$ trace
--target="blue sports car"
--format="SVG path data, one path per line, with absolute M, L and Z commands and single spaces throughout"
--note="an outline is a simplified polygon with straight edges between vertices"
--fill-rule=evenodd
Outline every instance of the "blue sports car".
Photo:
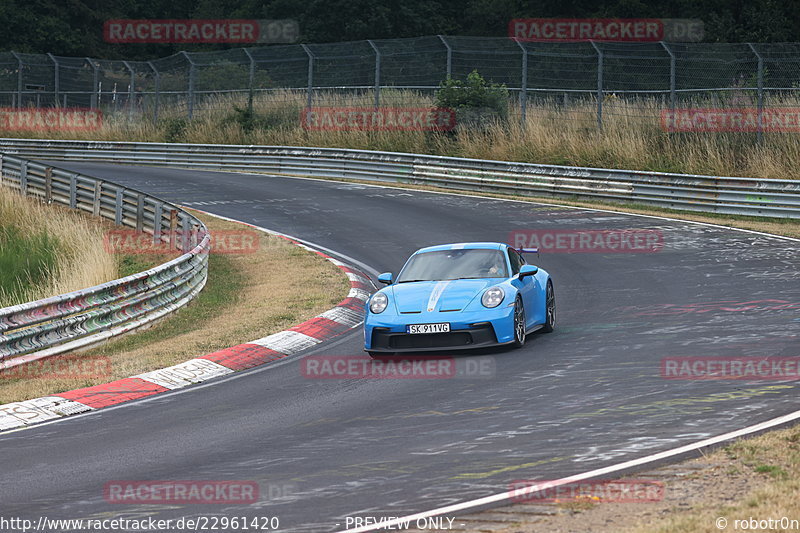
M 365 350 L 373 355 L 413 351 L 466 349 L 502 345 L 523 346 L 527 334 L 536 330 L 553 331 L 556 317 L 556 306 L 553 284 L 546 270 L 527 264 L 522 254 L 536 249 L 518 251 L 504 243 L 476 242 L 433 246 L 420 249 L 410 257 L 396 278 L 390 273 L 381 274 L 377 279 L 388 286 L 375 293 L 368 301 L 364 325 Z

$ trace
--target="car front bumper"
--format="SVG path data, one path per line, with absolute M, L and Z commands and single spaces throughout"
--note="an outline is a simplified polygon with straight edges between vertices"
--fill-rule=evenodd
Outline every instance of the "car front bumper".
M 470 312 L 435 312 L 387 315 L 368 313 L 364 324 L 365 350 L 379 352 L 403 352 L 471 349 L 508 344 L 514 340 L 513 323 L 513 305 Z M 413 324 L 445 323 L 450 323 L 450 333 L 416 334 L 407 334 L 406 326 Z

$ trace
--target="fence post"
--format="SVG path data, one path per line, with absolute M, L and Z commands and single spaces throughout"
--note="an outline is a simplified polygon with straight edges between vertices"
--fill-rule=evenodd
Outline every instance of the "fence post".
M 521 117 L 521 124 L 524 129 L 526 122 L 528 75 L 528 52 L 526 47 L 516 38 L 513 39 L 521 49 L 522 51 L 521 93 L 520 95 Z
M 56 58 L 51 53 L 47 53 L 48 57 L 53 61 L 54 65 L 54 97 L 55 107 L 59 107 L 59 94 L 60 90 L 59 85 L 59 64 Z
M 305 43 L 300 45 L 306 53 L 308 57 L 308 63 L 307 86 L 307 109 L 310 109 L 312 105 L 313 77 L 314 63 L 314 55 Z
M 763 140 L 763 109 L 764 105 L 763 82 L 763 72 L 764 68 L 763 63 L 763 56 L 760 54 L 752 43 L 747 43 L 750 48 L 757 58 L 758 63 L 757 66 L 757 111 L 758 117 L 757 138 L 757 142 L 761 143 Z
M 447 54 L 446 73 L 446 77 L 450 78 L 452 74 L 452 49 L 451 47 L 443 35 L 437 35 L 446 48 Z
M 18 64 L 17 87 L 17 100 L 16 104 L 18 109 L 22 107 L 22 99 L 23 91 L 22 93 L 23 85 L 23 64 L 21 58 L 16 52 L 12 51 L 11 53 L 17 60 Z
M 188 117 L 191 121 L 193 117 L 195 93 L 195 64 L 185 50 L 180 52 L 185 58 L 190 66 L 189 70 L 188 89 L 188 98 L 187 102 L 188 112 Z
M 255 68 L 255 61 L 249 49 L 243 48 L 244 52 L 247 56 L 250 63 L 249 68 L 248 91 L 248 109 L 251 114 L 253 113 L 254 82 Z
M 98 67 L 90 57 L 86 57 L 84 58 L 87 62 L 93 69 L 93 76 L 92 87 L 90 97 L 90 107 L 94 109 L 98 108 L 98 100 L 97 96 L 99 75 L 98 74 Z
M 664 41 L 660 41 L 661 45 L 670 57 L 670 110 L 674 117 L 675 106 L 676 102 L 676 58 L 674 53 Z
M 592 39 L 589 41 L 596 51 L 598 56 L 597 75 L 597 127 L 599 131 L 603 129 L 602 121 L 603 111 L 603 52 Z
M 155 124 L 158 120 L 159 109 L 160 99 L 160 73 L 151 61 L 147 61 L 148 65 L 149 65 L 153 72 L 155 77 L 155 90 L 154 113 L 153 120 Z
M 373 49 L 375 53 L 375 63 L 374 86 L 374 105 L 377 110 L 380 104 L 380 80 L 381 58 L 381 54 L 378 48 L 371 39 L 367 41 Z
M 133 117 L 133 109 L 135 105 L 135 71 L 130 65 L 128 61 L 121 61 L 130 72 L 130 79 L 128 95 L 128 117 L 131 121 Z

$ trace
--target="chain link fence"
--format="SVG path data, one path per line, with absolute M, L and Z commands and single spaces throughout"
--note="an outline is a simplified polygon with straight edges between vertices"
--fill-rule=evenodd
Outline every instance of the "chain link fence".
M 475 69 L 490 82 L 506 85 L 509 91 L 509 114 L 519 118 L 561 110 L 560 120 L 580 120 L 601 128 L 612 116 L 624 120 L 635 117 L 658 120 L 665 110 L 695 106 L 720 108 L 756 106 L 760 109 L 791 105 L 800 90 L 800 43 L 765 44 L 558 42 L 520 42 L 505 38 L 430 36 L 417 38 L 377 40 L 324 44 L 281 45 L 210 52 L 184 52 L 151 61 L 116 61 L 11 52 L 0 53 L 0 106 L 14 108 L 59 106 L 100 108 L 107 117 L 157 120 L 165 116 L 193 117 L 219 109 L 230 111 L 233 105 L 257 100 L 265 105 L 295 109 L 317 105 L 430 105 L 439 83 L 448 76 L 462 79 Z

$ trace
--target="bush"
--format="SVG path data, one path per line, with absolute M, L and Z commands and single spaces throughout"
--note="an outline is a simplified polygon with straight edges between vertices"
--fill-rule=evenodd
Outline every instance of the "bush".
M 508 114 L 508 90 L 504 84 L 496 84 L 488 82 L 474 69 L 464 81 L 456 79 L 448 78 L 440 83 L 435 102 L 438 107 L 452 108 L 456 111 L 459 124 L 470 124 L 479 123 L 498 118 L 505 120 Z

